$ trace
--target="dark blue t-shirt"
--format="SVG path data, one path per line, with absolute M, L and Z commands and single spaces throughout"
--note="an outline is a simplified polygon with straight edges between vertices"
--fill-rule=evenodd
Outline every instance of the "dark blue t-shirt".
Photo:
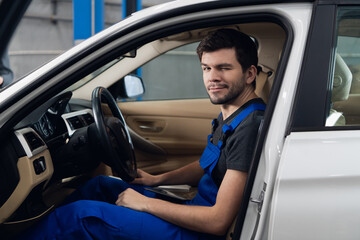
M 263 120 L 264 111 L 256 110 L 251 113 L 245 118 L 243 120 L 234 131 L 226 140 L 221 151 L 219 160 L 212 173 L 212 178 L 219 188 L 227 169 L 230 169 L 248 172 L 251 162 L 251 160 L 256 142 L 258 131 L 262 118 Z M 242 106 L 224 121 L 221 116 L 218 121 L 218 125 L 214 132 L 212 143 L 216 145 L 223 134 L 222 127 L 225 123 L 229 125 L 234 118 L 243 110 L 250 105 L 254 103 L 260 103 L 265 104 L 261 98 L 257 98 L 249 101 Z

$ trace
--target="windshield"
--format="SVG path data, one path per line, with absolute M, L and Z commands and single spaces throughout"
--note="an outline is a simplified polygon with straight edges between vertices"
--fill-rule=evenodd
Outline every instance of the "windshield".
M 75 83 L 65 90 L 66 91 L 73 91 L 79 88 L 87 83 L 102 73 L 115 64 L 123 59 L 123 57 L 119 58 L 118 58 L 106 64 L 100 68 L 89 74 Z

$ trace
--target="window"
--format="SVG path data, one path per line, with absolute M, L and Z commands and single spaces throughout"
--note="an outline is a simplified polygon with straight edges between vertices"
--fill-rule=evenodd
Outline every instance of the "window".
M 330 111 L 326 121 L 326 126 L 337 126 L 360 125 L 360 8 L 349 8 L 345 7 L 340 9 L 338 13 L 336 45 L 334 59 L 331 89 Z
M 201 67 L 196 51 L 197 43 L 192 43 L 172 50 L 154 59 L 141 67 L 141 73 L 145 87 L 145 93 L 141 100 L 157 100 L 180 99 L 203 98 L 207 98 L 207 94 L 203 84 Z

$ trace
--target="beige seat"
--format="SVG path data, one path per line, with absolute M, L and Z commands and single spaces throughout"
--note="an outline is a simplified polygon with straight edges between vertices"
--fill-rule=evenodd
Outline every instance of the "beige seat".
M 335 67 L 333 82 L 333 85 L 331 101 L 332 103 L 340 101 L 344 101 L 348 99 L 350 92 L 352 80 L 352 74 L 350 70 L 347 65 L 339 54 L 336 54 Z M 329 114 L 326 121 L 326 126 L 344 126 L 346 123 L 344 115 L 331 107 Z
M 270 76 L 274 73 L 272 72 L 265 72 L 262 70 L 260 71 L 259 71 L 257 76 L 256 79 L 256 87 L 255 91 L 256 95 L 263 99 L 264 102 L 267 103 L 271 88 L 271 85 L 269 81 L 269 76 Z M 237 216 L 233 221 L 227 232 L 226 236 L 226 240 L 231 240 L 233 239 L 232 236 L 234 234 L 235 226 L 237 220 Z
M 264 102 L 267 103 L 271 87 L 270 85 L 271 85 L 269 81 L 269 75 L 273 74 L 274 73 L 270 72 L 259 71 L 257 76 L 256 79 L 256 87 L 255 92 L 257 95 L 258 96 L 263 99 Z
M 234 239 L 232 237 L 234 233 L 236 221 L 237 221 L 237 217 L 236 217 L 228 230 L 227 234 L 226 235 L 226 240 L 230 240 Z

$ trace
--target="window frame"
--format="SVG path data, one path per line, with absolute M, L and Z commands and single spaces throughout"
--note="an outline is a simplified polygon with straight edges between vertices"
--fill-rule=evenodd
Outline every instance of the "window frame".
M 335 60 L 337 41 L 337 34 L 338 16 L 339 8 L 352 6 L 355 7 L 360 7 L 359 2 L 348 0 L 343 1 L 339 0 L 336 4 L 329 4 L 325 1 L 314 5 L 314 12 L 301 72 L 295 98 L 294 107 L 292 111 L 289 127 L 286 136 L 292 132 L 319 131 L 360 130 L 360 125 L 326 126 L 326 119 L 329 113 L 331 107 L 332 83 L 335 64 Z
M 335 53 L 331 50 L 335 47 L 336 42 L 335 35 L 336 27 L 337 5 L 315 5 L 312 18 L 312 22 L 306 46 L 306 49 L 299 79 L 297 87 L 296 94 L 287 135 L 291 132 L 328 130 L 333 128 L 325 127 L 325 121 L 330 109 L 330 104 L 331 88 L 329 84 L 331 77 Z M 336 128 L 343 128 L 341 127 L 333 127 Z
M 283 81 L 284 75 L 286 70 L 294 39 L 294 34 L 292 25 L 290 24 L 288 20 L 281 16 L 274 14 L 265 13 L 262 18 L 267 18 L 272 20 L 272 22 L 276 23 L 283 28 L 286 34 L 286 38 L 284 44 L 283 51 L 281 56 L 276 70 L 276 74 L 267 105 L 265 114 L 258 135 L 252 158 L 252 163 L 249 170 L 247 178 L 247 182 L 244 189 L 240 209 L 237 215 L 237 219 L 232 237 L 232 239 L 240 239 L 241 233 L 245 222 L 246 214 L 250 199 L 252 191 L 260 160 L 260 158 L 271 121 L 279 94 Z

